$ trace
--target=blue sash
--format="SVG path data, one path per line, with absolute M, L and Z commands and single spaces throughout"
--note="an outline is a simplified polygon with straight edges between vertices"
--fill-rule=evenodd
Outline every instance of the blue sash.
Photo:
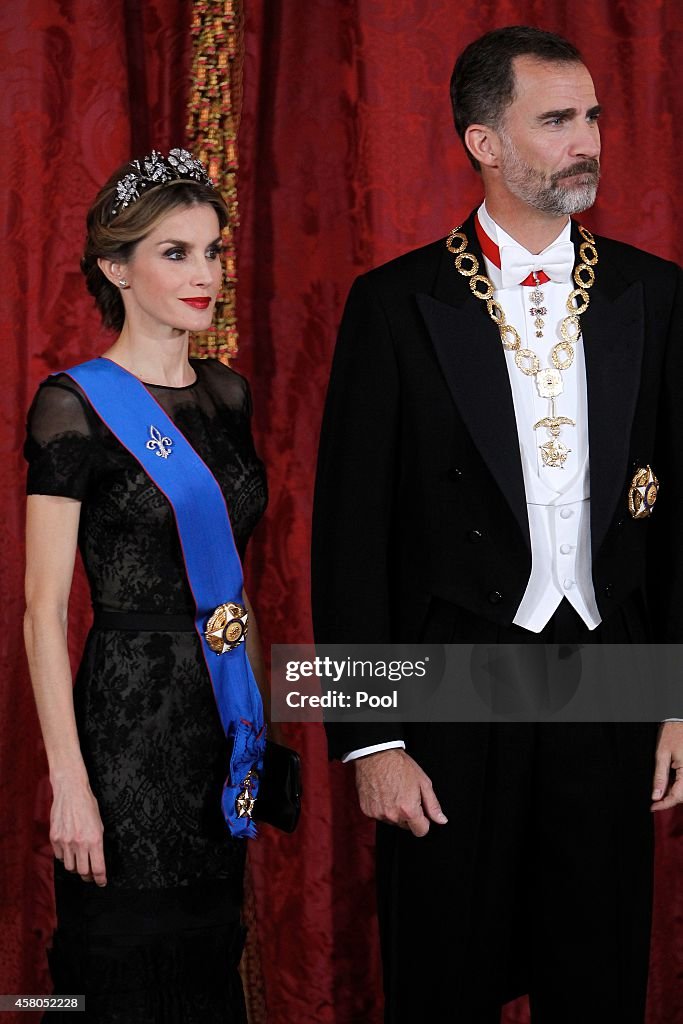
M 257 832 L 251 817 L 251 798 L 256 796 L 265 747 L 265 729 L 261 697 L 248 660 L 244 641 L 222 654 L 215 654 L 204 635 L 208 621 L 218 606 L 231 602 L 242 604 L 243 575 L 222 491 L 208 467 L 141 382 L 113 361 L 100 357 L 65 371 L 82 389 L 95 412 L 130 453 L 172 505 L 189 583 L 196 605 L 195 624 L 226 737 L 234 739 L 229 775 L 224 784 L 221 805 L 231 835 L 254 838 Z

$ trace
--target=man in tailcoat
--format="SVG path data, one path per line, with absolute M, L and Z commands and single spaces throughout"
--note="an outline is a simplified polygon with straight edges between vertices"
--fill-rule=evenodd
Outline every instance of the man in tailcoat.
M 456 127 L 482 183 L 486 201 L 448 236 L 357 278 L 349 297 L 334 358 L 320 444 L 313 538 L 313 606 L 316 640 L 321 643 L 632 643 L 683 639 L 682 545 L 678 521 L 683 513 L 683 290 L 678 266 L 586 230 L 579 216 L 596 198 L 600 159 L 599 106 L 590 75 L 574 45 L 541 30 L 514 26 L 487 34 L 469 46 L 457 61 L 450 86 Z M 642 1024 L 645 1009 L 652 888 L 652 810 L 667 809 L 683 799 L 683 723 L 542 723 L 347 724 L 328 727 L 331 756 L 353 763 L 362 811 L 377 820 L 378 901 L 388 1022 L 446 1021 L 461 1024 L 494 1024 L 505 1001 L 528 992 L 534 1024 Z

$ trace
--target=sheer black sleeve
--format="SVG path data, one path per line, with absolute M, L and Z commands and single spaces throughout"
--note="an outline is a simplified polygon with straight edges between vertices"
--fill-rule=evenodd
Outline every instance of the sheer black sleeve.
M 28 463 L 27 493 L 63 496 L 83 501 L 87 494 L 96 440 L 87 403 L 74 385 L 65 377 L 50 378 L 41 384 L 28 413 L 26 440 L 23 453 Z

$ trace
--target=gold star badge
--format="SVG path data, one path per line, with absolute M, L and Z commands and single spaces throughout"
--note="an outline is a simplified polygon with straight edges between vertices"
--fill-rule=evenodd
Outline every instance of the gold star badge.
M 659 488 L 659 482 L 649 465 L 637 470 L 632 480 L 628 496 L 629 512 L 634 519 L 645 519 L 651 515 L 656 502 Z
M 572 451 L 561 442 L 555 439 L 553 439 L 539 446 L 544 465 L 553 468 L 563 468 L 568 455 Z
M 246 816 L 251 819 L 256 801 L 256 798 L 252 796 L 252 789 L 253 785 L 252 776 L 252 770 L 250 770 L 245 778 L 243 782 L 243 789 L 236 799 L 236 809 L 239 817 Z
M 204 635 L 211 650 L 218 655 L 232 650 L 245 640 L 248 630 L 248 614 L 246 608 L 234 601 L 218 606 L 208 620 Z

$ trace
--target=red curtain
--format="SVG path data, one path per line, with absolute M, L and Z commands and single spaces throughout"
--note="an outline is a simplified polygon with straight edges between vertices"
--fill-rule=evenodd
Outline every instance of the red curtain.
M 240 139 L 239 311 L 241 347 L 237 368 L 253 382 L 257 442 L 269 468 L 271 504 L 251 548 L 247 579 L 266 643 L 310 640 L 308 553 L 312 482 L 318 429 L 335 332 L 346 292 L 354 275 L 413 246 L 440 237 L 479 199 L 478 183 L 453 136 L 446 88 L 454 56 L 473 37 L 493 26 L 523 21 L 564 32 L 583 49 L 604 107 L 604 176 L 597 208 L 584 218 L 591 228 L 683 261 L 676 188 L 683 167 L 674 135 L 683 115 L 679 69 L 683 56 L 677 1 L 597 0 L 571 19 L 560 0 L 430 0 L 305 0 L 244 0 L 247 14 L 243 121 Z M 3 181 L 0 214 L 5 240 L 0 321 L 6 361 L 0 465 L 6 487 L 2 566 L 4 685 L 0 694 L 0 776 L 3 782 L 0 858 L 0 991 L 47 992 L 43 948 L 52 924 L 51 855 L 48 840 L 49 783 L 21 644 L 24 469 L 20 453 L 25 411 L 39 380 L 50 371 L 96 353 L 105 346 L 78 268 L 86 206 L 112 167 L 135 151 L 171 145 L 183 137 L 191 0 L 8 0 L 1 9 Z M 270 1024 L 380 1024 L 381 1008 L 372 871 L 372 829 L 356 810 L 350 770 L 326 763 L 323 735 L 317 727 L 289 727 L 287 738 L 304 752 L 306 797 L 302 824 L 293 838 L 267 831 L 250 849 L 256 882 L 258 921 Z M 657 899 L 648 1024 L 683 1024 L 680 989 L 683 972 L 682 816 L 658 817 Z M 76 659 L 87 623 L 87 600 L 80 584 L 72 602 L 72 644 Z M 526 1020 L 522 1008 L 509 1013 L 508 1023 Z

